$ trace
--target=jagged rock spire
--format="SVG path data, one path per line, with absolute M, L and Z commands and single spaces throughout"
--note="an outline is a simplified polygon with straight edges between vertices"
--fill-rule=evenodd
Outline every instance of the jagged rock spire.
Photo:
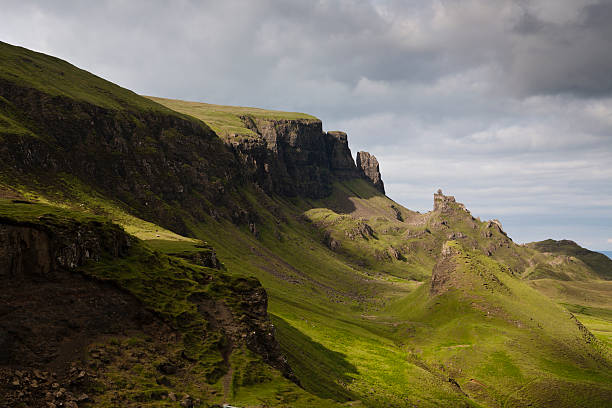
M 379 164 L 375 156 L 367 152 L 361 151 L 357 153 L 357 157 L 356 164 L 358 169 L 362 174 L 365 178 L 369 179 L 380 192 L 385 193 L 384 184 L 382 180 L 379 168 Z

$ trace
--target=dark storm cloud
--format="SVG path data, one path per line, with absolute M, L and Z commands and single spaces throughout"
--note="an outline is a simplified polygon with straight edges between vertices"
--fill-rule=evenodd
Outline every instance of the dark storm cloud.
M 292 69 L 297 76 L 314 79 L 326 78 L 347 86 L 355 86 L 361 78 L 392 82 L 433 82 L 447 75 L 481 68 L 488 87 L 506 92 L 520 92 L 521 96 L 570 92 L 585 95 L 603 95 L 612 93 L 612 53 L 608 52 L 612 30 L 610 1 L 595 3 L 559 1 L 545 7 L 538 6 L 541 2 L 499 1 L 375 2 L 262 0 L 225 2 L 204 1 L 146 2 L 137 1 L 8 3 L 16 8 L 8 11 L 8 17 L 15 13 L 31 23 L 56 24 L 58 30 L 42 41 L 50 45 L 59 40 L 74 53 L 91 58 L 100 47 L 106 48 L 106 53 L 146 70 L 153 63 L 169 74 L 183 70 L 195 72 L 195 64 L 207 75 L 225 73 L 257 79 L 274 70 Z M 31 27 L 26 20 L 23 28 L 33 29 L 33 35 L 42 34 L 41 27 Z M 567 16 L 558 11 L 564 8 L 575 10 Z
M 0 40 L 55 55 L 140 93 L 185 99 L 309 112 L 322 118 L 325 127 L 348 131 L 352 148 L 369 150 L 378 156 L 389 194 L 411 208 L 426 210 L 431 207 L 430 194 L 439 187 L 447 188 L 479 215 L 510 220 L 505 227 L 519 241 L 548 238 L 544 231 L 557 238 L 568 237 L 598 249 L 611 248 L 612 160 L 612 0 L 440 0 L 428 2 L 414 0 L 328 1 L 237 0 L 233 1 L 21 1 L 0 0 Z
M 602 1 L 579 8 L 572 19 L 561 21 L 547 21 L 543 18 L 526 11 L 514 28 L 519 37 L 516 42 L 510 73 L 525 94 L 540 94 L 571 93 L 585 97 L 608 95 L 612 94 L 612 55 L 609 51 L 612 37 L 612 2 Z

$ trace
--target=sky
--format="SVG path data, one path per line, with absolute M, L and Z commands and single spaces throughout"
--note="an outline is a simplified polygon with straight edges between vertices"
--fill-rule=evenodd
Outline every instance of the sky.
M 440 188 L 467 206 L 476 217 L 500 219 L 507 233 L 518 243 L 547 239 L 571 239 L 594 250 L 612 250 L 612 13 L 612 0 L 375 0 L 365 1 L 286 0 L 162 1 L 148 0 L 48 1 L 0 0 L 0 40 L 51 54 L 141 94 L 221 104 L 249 106 L 310 113 L 322 119 L 325 130 L 346 130 L 353 154 L 362 149 L 378 156 L 388 196 L 412 210 L 427 211 L 432 208 L 433 192 Z

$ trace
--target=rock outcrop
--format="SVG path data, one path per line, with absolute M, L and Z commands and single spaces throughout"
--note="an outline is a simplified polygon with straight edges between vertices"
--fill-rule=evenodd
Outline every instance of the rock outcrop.
M 375 156 L 367 152 L 361 151 L 357 155 L 357 166 L 363 176 L 371 181 L 374 185 L 381 193 L 385 194 L 384 184 L 382 180 L 379 168 L 379 164 Z
M 256 133 L 257 137 L 243 138 L 231 138 L 226 141 L 235 151 L 249 177 L 267 192 L 276 193 L 287 196 L 303 196 L 311 198 L 321 198 L 330 195 L 333 180 L 354 178 L 360 177 L 348 146 L 346 133 L 337 131 L 323 132 L 321 121 L 309 119 L 283 120 L 264 119 L 245 116 L 242 119 L 246 127 Z
M 79 267 L 90 260 L 97 261 L 105 253 L 114 256 L 122 256 L 126 254 L 130 246 L 131 238 L 118 227 L 110 223 L 106 225 L 97 222 L 80 224 L 58 225 L 52 229 L 43 224 L 37 225 L 22 224 L 0 218 L 0 277 L 18 279 L 28 275 L 48 276 L 60 267 L 69 270 Z
M 453 196 L 448 196 L 444 195 L 441 189 L 437 189 L 439 190 L 434 194 L 434 201 L 433 210 L 436 211 L 446 212 L 451 211 L 455 207 L 456 207 L 464 211 L 469 213 L 464 204 L 456 202 L 455 197 Z
M 451 241 L 448 241 L 443 244 L 439 259 L 432 271 L 432 274 L 430 286 L 430 295 L 437 295 L 447 291 L 452 284 L 451 280 L 457 268 L 457 264 L 453 258 L 461 253 L 456 246 L 452 245 Z
M 338 178 L 343 179 L 355 178 L 361 176 L 352 157 L 348 142 L 347 135 L 345 132 L 337 131 L 330 131 L 326 133 L 327 141 L 327 151 L 329 152 L 330 166 L 333 175 Z
M 453 289 L 484 290 L 490 292 L 498 292 L 509 293 L 509 288 L 497 277 L 497 273 L 511 274 L 510 269 L 502 264 L 491 263 L 483 264 L 484 256 L 466 251 L 457 241 L 449 240 L 443 244 L 440 255 L 437 262 L 432 271 L 430 287 L 430 295 L 434 296 L 439 295 Z

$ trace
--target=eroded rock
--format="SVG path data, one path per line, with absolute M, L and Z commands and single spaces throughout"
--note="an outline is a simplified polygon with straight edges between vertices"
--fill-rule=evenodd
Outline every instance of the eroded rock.
M 375 156 L 369 153 L 364 151 L 360 151 L 357 155 L 357 161 L 356 161 L 358 169 L 359 169 L 364 177 L 370 180 L 379 191 L 384 194 L 385 193 L 384 184 L 382 180 L 379 168 L 379 163 Z

